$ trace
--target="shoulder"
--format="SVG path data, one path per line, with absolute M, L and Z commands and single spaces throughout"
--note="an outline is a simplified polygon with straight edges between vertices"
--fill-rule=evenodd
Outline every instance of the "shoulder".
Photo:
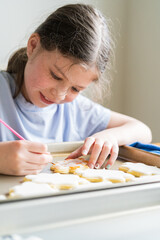
M 97 132 L 104 130 L 108 125 L 110 119 L 111 111 L 107 108 L 103 107 L 103 106 L 92 101 L 86 97 L 81 95 L 79 95 L 73 102 L 69 103 L 71 107 L 70 108 L 67 112 L 70 116 L 71 121 L 72 119 L 73 125 L 71 125 L 76 127 L 77 131 L 81 137 L 81 139 L 85 139 L 87 137 L 92 135 Z
M 4 81 L 4 80 L 8 82 L 9 83 L 12 77 L 11 74 L 7 73 L 9 72 L 4 71 L 0 71 L 0 81 Z
M 76 99 L 72 102 L 72 106 L 82 110 L 85 110 L 93 108 L 95 105 L 95 103 L 88 98 L 80 94 L 79 94 Z
M 76 118 L 80 118 L 79 119 L 83 118 L 86 120 L 90 118 L 91 120 L 91 117 L 93 122 L 93 119 L 97 120 L 103 118 L 110 118 L 111 110 L 99 104 L 94 102 L 88 98 L 80 94 L 77 97 L 73 102 L 69 103 L 68 108 L 68 112 L 70 112 L 70 114 Z
M 11 91 L 12 95 L 14 94 L 15 90 L 15 81 L 11 74 L 7 73 L 9 72 L 4 71 L 0 71 L 0 89 L 3 91 L 7 90 Z
M 88 98 L 80 94 L 73 102 L 73 105 L 81 111 L 87 111 L 91 112 L 91 111 L 95 112 L 93 111 L 100 112 L 98 111 L 102 112 L 100 111 L 104 112 L 103 111 L 107 112 L 111 111 L 109 109 L 103 106 L 102 105 L 95 102 L 94 102 Z

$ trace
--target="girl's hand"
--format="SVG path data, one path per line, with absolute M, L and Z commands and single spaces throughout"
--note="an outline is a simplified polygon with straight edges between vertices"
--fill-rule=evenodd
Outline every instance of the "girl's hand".
M 106 129 L 100 132 L 98 132 L 90 137 L 86 138 L 84 144 L 78 149 L 69 155 L 68 158 L 75 158 L 84 155 L 91 154 L 88 164 L 90 168 L 100 168 L 105 161 L 107 157 L 109 157 L 107 163 L 103 166 L 109 169 L 111 167 L 118 156 L 119 146 L 121 146 L 132 143 L 136 141 L 139 141 L 143 143 L 150 143 L 152 139 L 152 135 L 150 129 L 144 124 L 138 120 L 135 119 L 122 114 L 111 111 L 110 121 L 109 122 Z
M 21 176 L 31 174 L 36 174 L 40 172 L 49 162 L 52 162 L 52 156 L 48 153 L 47 152 L 47 147 L 45 144 L 32 142 L 24 140 L 18 140 L 20 141 L 16 141 L 4 142 L 0 143 L 0 173 L 4 174 Z
M 117 140 L 112 135 L 108 135 L 107 138 L 105 136 L 105 140 L 104 140 L 97 135 L 99 134 L 96 134 L 92 136 L 87 138 L 82 146 L 70 154 L 67 158 L 76 158 L 81 156 L 84 155 L 90 154 L 90 158 L 88 164 L 89 167 L 92 168 L 99 168 L 103 165 L 106 160 L 107 157 L 109 157 L 108 161 L 107 162 L 104 166 L 105 168 L 109 169 L 113 164 L 117 158 L 119 149 Z

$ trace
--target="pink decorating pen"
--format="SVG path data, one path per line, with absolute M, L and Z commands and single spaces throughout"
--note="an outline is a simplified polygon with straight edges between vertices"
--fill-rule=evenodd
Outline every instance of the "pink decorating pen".
M 24 140 L 26 140 L 12 128 L 0 118 L 0 122 L 5 125 L 8 129 L 16 135 L 19 139 Z

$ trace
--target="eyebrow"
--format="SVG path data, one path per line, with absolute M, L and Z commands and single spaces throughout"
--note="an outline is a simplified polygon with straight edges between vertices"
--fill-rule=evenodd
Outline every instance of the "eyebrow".
M 54 64 L 54 66 L 57 70 L 58 71 L 62 74 L 60 75 L 64 75 L 62 76 L 68 80 L 68 78 L 66 76 L 56 64 Z M 78 87 L 82 89 L 86 88 L 85 87 L 76 85 L 76 87 Z M 61 79 L 60 77 L 59 79 Z

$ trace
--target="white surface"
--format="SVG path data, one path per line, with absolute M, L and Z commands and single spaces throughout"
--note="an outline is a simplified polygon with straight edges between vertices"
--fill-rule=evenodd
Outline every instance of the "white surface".
M 37 236 L 42 237 L 46 240 L 54 239 L 75 239 L 76 235 L 76 240 L 83 239 L 90 239 L 91 234 L 93 239 L 106 239 L 106 236 L 109 240 L 112 239 L 133 239 L 139 237 L 135 239 L 150 239 L 143 236 L 149 237 L 151 234 L 156 237 L 157 232 L 159 231 L 160 201 L 160 183 L 154 183 L 152 184 L 124 187 L 88 192 L 57 196 L 46 198 L 24 201 L 7 202 L 0 204 L 0 235 L 17 233 L 25 236 L 33 234 Z
M 108 214 L 100 216 L 93 218 L 89 218 L 76 221 L 70 222 L 62 227 L 61 224 L 55 228 L 50 228 L 46 230 L 42 231 L 36 231 L 35 233 L 42 237 L 45 240 L 53 240 L 54 237 L 57 240 L 65 239 L 66 240 L 75 240 L 75 235 L 77 240 L 87 239 L 96 240 L 107 240 L 105 239 L 114 240 L 149 240 L 153 239 L 155 240 L 159 240 L 159 224 L 160 206 L 156 207 L 144 208 L 139 210 L 133 211 L 128 211 L 118 214 Z

